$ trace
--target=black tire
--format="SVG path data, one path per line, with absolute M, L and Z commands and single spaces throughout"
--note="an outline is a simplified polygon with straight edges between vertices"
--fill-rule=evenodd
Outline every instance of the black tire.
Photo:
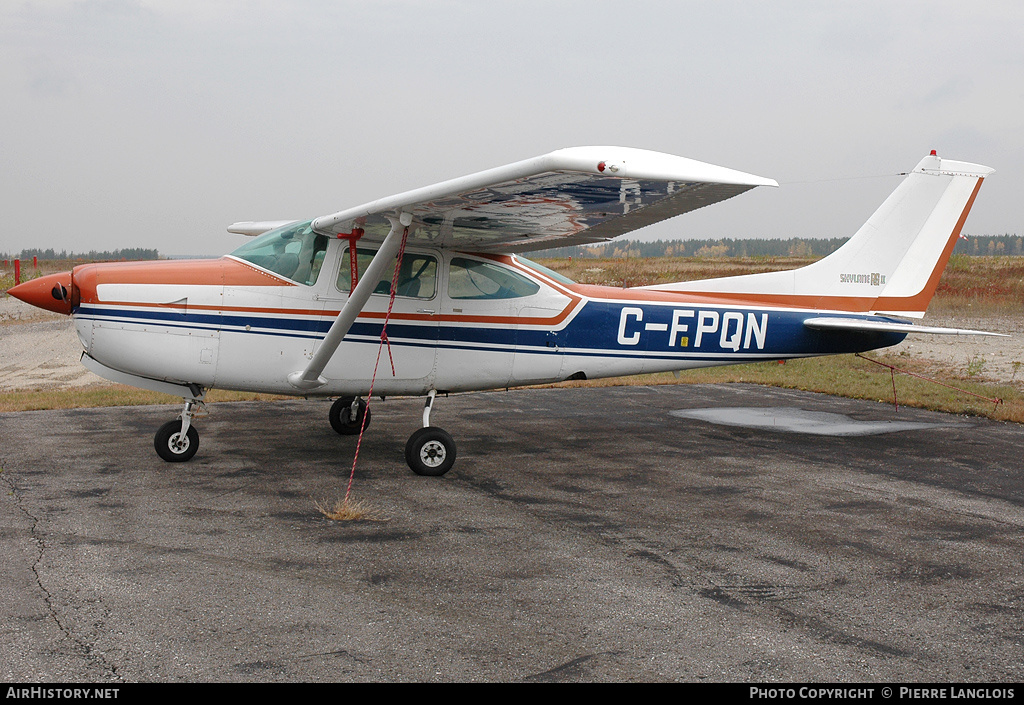
M 354 399 L 353 397 L 344 397 L 338 399 L 333 403 L 329 414 L 330 424 L 335 431 L 342 435 L 354 435 L 359 434 L 363 425 L 363 418 L 365 414 L 366 420 L 365 426 L 368 428 L 372 417 L 366 401 L 362 399 L 359 400 L 359 410 L 355 421 L 350 420 L 349 410 Z
M 183 440 L 181 437 L 181 419 L 176 419 L 165 424 L 157 431 L 154 441 L 154 446 L 158 455 L 166 462 L 185 462 L 191 459 L 197 452 L 199 445 L 199 435 L 195 427 L 190 425 Z
M 453 438 L 445 430 L 435 427 L 427 427 L 419 429 L 411 435 L 407 443 L 405 454 L 408 465 L 416 474 L 424 476 L 441 476 L 450 470 L 456 460 L 456 448 Z

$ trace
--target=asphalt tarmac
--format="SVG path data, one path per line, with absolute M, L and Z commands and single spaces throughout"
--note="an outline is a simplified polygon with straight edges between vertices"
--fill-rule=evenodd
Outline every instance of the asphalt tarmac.
M 118 408 L 0 414 L 0 679 L 7 681 L 625 681 L 1020 682 L 1024 676 L 1024 427 L 751 385 L 524 390 L 438 398 L 431 421 L 454 435 L 460 457 L 444 478 L 417 477 L 404 465 L 404 443 L 420 420 L 420 400 L 375 400 L 353 487 L 354 498 L 370 506 L 377 520 L 338 524 L 323 517 L 314 505 L 344 497 L 356 441 L 331 431 L 324 401 L 217 404 L 198 422 L 202 446 L 190 464 L 165 464 L 153 452 L 153 433 L 178 407 Z

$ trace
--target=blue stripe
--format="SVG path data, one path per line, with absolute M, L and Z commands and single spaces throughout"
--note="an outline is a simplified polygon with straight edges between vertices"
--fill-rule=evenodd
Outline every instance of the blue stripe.
M 389 336 L 396 345 L 422 348 L 440 346 L 451 349 L 509 352 L 517 349 L 529 354 L 691 361 L 751 361 L 799 355 L 830 354 L 856 352 L 893 345 L 905 339 L 906 333 L 871 333 L 810 330 L 802 322 L 821 313 L 677 304 L 587 301 L 560 331 L 532 328 L 443 325 L 433 322 L 414 324 L 392 321 L 388 323 Z M 100 307 L 81 307 L 77 315 L 81 319 L 143 325 L 154 322 L 169 328 L 256 334 L 310 340 L 322 339 L 335 319 L 326 317 L 301 318 L 191 312 L 129 311 Z M 378 342 L 383 323 L 356 321 L 345 340 Z M 702 311 L 717 315 L 716 329 L 702 333 L 701 346 L 695 346 Z M 672 336 L 672 323 L 678 311 L 692 311 L 694 316 L 676 318 L 676 324 L 687 328 Z M 829 312 L 830 316 L 856 319 L 887 320 L 880 317 Z M 621 324 L 626 339 L 638 341 L 633 345 L 617 343 Z M 725 337 L 721 332 L 725 313 L 732 314 Z M 647 330 L 649 324 L 666 330 Z M 624 308 L 636 309 L 623 317 Z

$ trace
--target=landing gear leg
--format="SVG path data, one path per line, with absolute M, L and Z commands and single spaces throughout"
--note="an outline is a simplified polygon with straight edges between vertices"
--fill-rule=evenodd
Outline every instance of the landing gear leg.
M 427 476 L 440 476 L 449 471 L 456 459 L 456 448 L 453 438 L 445 430 L 429 425 L 429 417 L 436 394 L 436 390 L 430 390 L 424 406 L 423 417 L 423 427 L 412 434 L 407 443 L 405 452 L 407 463 L 416 474 Z
M 157 432 L 154 441 L 154 446 L 157 453 L 162 459 L 168 462 L 184 462 L 189 460 L 195 455 L 199 445 L 199 434 L 195 427 L 191 425 L 191 420 L 203 403 L 202 399 L 205 393 L 199 393 L 196 397 L 184 399 L 184 408 L 180 417 L 163 425 Z

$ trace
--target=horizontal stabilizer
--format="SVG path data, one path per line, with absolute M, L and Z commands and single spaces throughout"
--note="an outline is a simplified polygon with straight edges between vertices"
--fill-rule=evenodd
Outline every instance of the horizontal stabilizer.
M 915 333 L 946 335 L 975 335 L 1005 337 L 1010 337 L 1004 334 L 976 330 L 936 327 L 929 327 L 883 320 L 878 321 L 852 318 L 830 317 L 819 317 L 804 319 L 804 326 L 814 330 L 850 331 L 859 332 L 894 332 L 910 334 Z
M 230 232 L 250 236 L 257 236 L 269 231 L 297 221 L 281 220 L 279 221 L 244 221 L 234 223 L 226 228 Z

